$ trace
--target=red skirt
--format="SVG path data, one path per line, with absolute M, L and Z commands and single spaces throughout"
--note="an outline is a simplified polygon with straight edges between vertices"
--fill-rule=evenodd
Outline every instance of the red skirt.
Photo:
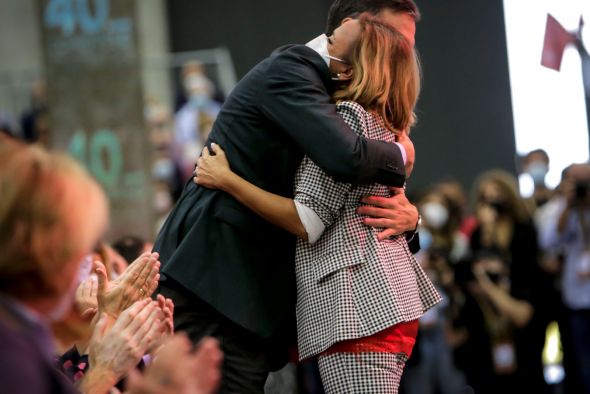
M 368 352 L 387 353 L 403 353 L 409 358 L 415 343 L 419 325 L 417 319 L 409 322 L 403 322 L 390 327 L 370 336 L 343 341 L 336 343 L 322 353 L 324 355 L 338 352 L 351 353 L 364 353 Z

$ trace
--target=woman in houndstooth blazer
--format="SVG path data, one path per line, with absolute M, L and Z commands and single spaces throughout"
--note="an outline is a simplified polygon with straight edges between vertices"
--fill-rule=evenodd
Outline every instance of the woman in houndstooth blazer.
M 295 179 L 294 199 L 271 194 L 249 183 L 231 171 L 223 150 L 218 145 L 211 145 L 216 155 L 210 155 L 206 147 L 198 164 L 197 183 L 225 191 L 268 220 L 300 236 L 296 249 L 297 313 L 298 346 L 300 359 L 318 356 L 322 380 L 327 393 L 396 393 L 405 362 L 411 352 L 417 331 L 417 319 L 438 302 L 440 297 L 410 251 L 405 236 L 399 236 L 383 241 L 378 240 L 379 230 L 366 226 L 356 211 L 362 198 L 368 195 L 388 197 L 390 192 L 386 186 L 375 184 L 360 186 L 335 182 L 307 157 L 303 159 Z M 333 95 L 340 101 L 336 108 L 356 133 L 372 139 L 395 142 L 397 130 L 407 130 L 411 124 L 419 89 L 419 66 L 413 48 L 399 32 L 372 19 L 361 17 L 361 36 L 351 63 L 352 80 Z

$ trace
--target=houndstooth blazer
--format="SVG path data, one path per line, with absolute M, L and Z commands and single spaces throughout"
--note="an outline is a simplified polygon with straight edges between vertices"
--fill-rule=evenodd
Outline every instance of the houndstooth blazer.
M 418 319 L 427 310 L 440 301 L 440 296 L 409 250 L 405 237 L 400 236 L 384 241 L 378 241 L 377 235 L 380 230 L 364 225 L 360 216 L 356 213 L 361 197 L 369 195 L 387 197 L 391 195 L 387 187 L 379 184 L 355 185 L 336 182 L 305 156 L 298 170 L 295 181 L 295 200 L 314 210 L 326 226 L 326 230 L 314 245 L 298 239 L 296 252 L 297 304 L 297 322 L 299 357 L 304 359 L 322 352 L 337 342 L 372 335 L 398 323 Z M 338 111 L 354 131 L 369 138 L 393 142 L 394 134 L 382 126 L 378 117 L 366 111 L 358 103 L 344 102 L 337 105 Z

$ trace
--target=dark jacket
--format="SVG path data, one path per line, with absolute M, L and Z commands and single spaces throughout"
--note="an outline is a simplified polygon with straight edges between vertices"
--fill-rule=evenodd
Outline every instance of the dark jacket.
M 0 341 L 1 345 L 0 356 L 0 392 L 4 393 L 19 394 L 37 393 L 42 394 L 73 394 L 79 392 L 73 384 L 69 382 L 65 374 L 58 370 L 55 365 L 51 335 L 44 325 L 27 319 L 8 303 L 6 298 L 0 294 Z
M 305 152 L 327 173 L 339 181 L 357 183 L 380 183 L 400 187 L 405 181 L 403 160 L 398 146 L 357 136 L 337 113 L 330 96 L 331 80 L 328 67 L 318 54 L 306 46 L 296 45 L 281 48 L 256 66 L 238 83 L 224 105 L 214 125 L 208 141 L 217 143 L 224 149 L 235 172 L 265 190 L 287 197 L 292 197 L 295 172 Z M 259 217 L 225 193 L 196 186 L 189 180 L 181 197 L 163 227 L 155 243 L 155 250 L 160 253 L 164 276 L 172 278 L 235 322 L 262 337 L 270 337 L 287 318 L 292 318 L 295 299 L 294 256 L 294 237 Z

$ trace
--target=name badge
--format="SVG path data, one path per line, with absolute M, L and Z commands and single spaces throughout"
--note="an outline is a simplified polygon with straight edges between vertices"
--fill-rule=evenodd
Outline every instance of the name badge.
M 495 372 L 500 375 L 513 373 L 516 369 L 516 357 L 514 345 L 512 342 L 501 342 L 492 346 L 492 352 Z

